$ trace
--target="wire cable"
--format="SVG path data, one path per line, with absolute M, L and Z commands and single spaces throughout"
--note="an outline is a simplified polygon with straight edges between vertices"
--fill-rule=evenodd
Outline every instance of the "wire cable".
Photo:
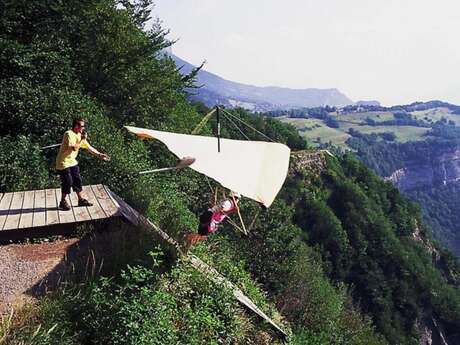
M 238 130 L 243 136 L 246 140 L 250 140 L 250 138 L 237 126 L 235 122 L 224 113 L 221 114 L 225 117 L 223 118 L 227 119 L 233 126 L 235 126 Z
M 275 141 L 266 135 L 255 128 L 244 121 L 238 117 L 232 114 L 225 109 L 222 108 L 222 111 L 226 114 L 233 118 L 242 123 L 256 132 L 267 139 L 272 142 L 276 142 Z

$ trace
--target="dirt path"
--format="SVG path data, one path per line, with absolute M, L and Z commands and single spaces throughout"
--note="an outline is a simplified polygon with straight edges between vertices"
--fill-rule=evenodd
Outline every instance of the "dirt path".
M 13 244 L 0 246 L 0 312 L 4 312 L 8 310 L 10 306 L 21 304 L 32 299 L 33 292 L 43 279 L 64 260 L 69 248 L 76 243 L 79 239 L 66 239 L 36 244 Z

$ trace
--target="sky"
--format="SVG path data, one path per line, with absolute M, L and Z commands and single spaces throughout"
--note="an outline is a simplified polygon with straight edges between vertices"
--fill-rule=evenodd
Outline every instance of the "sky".
M 437 99 L 460 105 L 460 0 L 452 0 L 251 0 L 156 0 L 153 14 L 163 22 L 163 27 L 170 30 L 169 38 L 177 41 L 172 48 L 174 54 L 195 65 L 206 60 L 205 69 L 228 80 L 260 86 L 278 86 L 294 88 L 337 88 L 353 100 L 377 100 L 386 105 L 402 104 Z

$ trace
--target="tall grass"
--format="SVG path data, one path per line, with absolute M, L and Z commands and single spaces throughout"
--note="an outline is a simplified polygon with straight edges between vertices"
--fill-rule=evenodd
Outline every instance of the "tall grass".
M 0 318 L 0 345 L 6 344 L 6 341 L 11 331 L 11 327 L 13 319 L 14 313 L 13 307 L 12 309 L 11 307 L 10 313 L 5 315 L 1 315 Z

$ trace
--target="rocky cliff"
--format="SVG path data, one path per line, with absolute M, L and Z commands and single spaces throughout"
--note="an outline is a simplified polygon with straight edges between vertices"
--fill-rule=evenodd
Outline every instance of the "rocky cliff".
M 428 188 L 446 185 L 450 183 L 459 183 L 460 179 L 460 147 L 454 147 L 447 151 L 435 150 L 424 159 L 408 161 L 405 166 L 394 171 L 391 175 L 385 178 L 398 187 L 401 191 L 406 191 L 418 188 Z

